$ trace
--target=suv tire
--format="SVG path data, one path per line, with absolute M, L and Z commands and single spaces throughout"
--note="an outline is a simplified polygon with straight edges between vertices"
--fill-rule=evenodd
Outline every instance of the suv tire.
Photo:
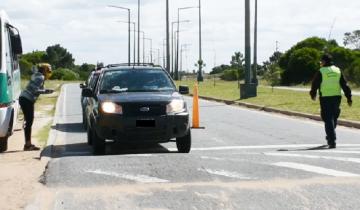
M 191 134 L 190 129 L 187 134 L 183 137 L 176 138 L 176 142 L 177 148 L 179 153 L 189 153 L 191 149 Z
M 93 142 L 93 135 L 91 131 L 91 129 L 88 125 L 86 129 L 87 131 L 87 144 L 91 146 Z
M 106 149 L 105 139 L 100 138 L 96 133 L 96 130 L 92 130 L 94 131 L 91 131 L 92 135 L 92 142 L 93 154 L 96 155 L 105 155 L 105 147 Z
M 0 152 L 5 152 L 7 150 L 8 146 L 8 137 L 1 137 L 0 140 Z

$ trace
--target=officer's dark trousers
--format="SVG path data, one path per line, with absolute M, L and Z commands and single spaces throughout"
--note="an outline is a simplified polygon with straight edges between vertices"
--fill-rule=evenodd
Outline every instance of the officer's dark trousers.
M 23 97 L 20 97 L 19 100 L 20 105 L 24 115 L 24 119 L 25 123 L 24 126 L 25 142 L 27 143 L 31 142 L 31 131 L 34 118 L 34 102 L 31 101 Z
M 336 132 L 335 130 L 337 125 L 337 121 L 340 114 L 340 112 L 341 96 L 332 96 L 330 97 L 320 97 L 321 112 L 321 116 L 325 124 L 326 138 L 328 142 L 329 146 L 336 143 Z

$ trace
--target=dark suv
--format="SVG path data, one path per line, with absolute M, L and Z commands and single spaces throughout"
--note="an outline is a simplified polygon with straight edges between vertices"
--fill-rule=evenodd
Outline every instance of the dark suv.
M 85 88 L 82 92 L 83 97 L 89 97 L 89 121 L 87 130 L 88 132 L 88 142 L 92 145 L 94 154 L 97 155 L 105 154 L 105 139 L 122 142 L 133 143 L 164 143 L 176 138 L 176 144 L 179 152 L 184 153 L 190 152 L 191 146 L 191 133 L 189 121 L 189 113 L 185 102 L 181 94 L 189 94 L 189 88 L 185 86 L 180 86 L 178 92 L 170 76 L 163 68 L 151 66 L 130 66 L 114 65 L 103 69 L 99 76 L 97 87 L 93 90 Z

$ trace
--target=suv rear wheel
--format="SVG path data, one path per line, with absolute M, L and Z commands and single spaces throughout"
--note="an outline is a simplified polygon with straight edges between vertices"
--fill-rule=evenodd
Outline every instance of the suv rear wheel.
M 179 153 L 189 153 L 191 149 L 191 134 L 190 129 L 187 134 L 183 137 L 176 138 L 176 142 L 177 148 Z
M 92 136 L 92 142 L 93 154 L 96 155 L 104 155 L 105 153 L 105 145 L 106 147 L 105 143 L 105 139 L 100 138 L 96 133 L 96 132 L 94 129 L 92 132 L 91 130 Z

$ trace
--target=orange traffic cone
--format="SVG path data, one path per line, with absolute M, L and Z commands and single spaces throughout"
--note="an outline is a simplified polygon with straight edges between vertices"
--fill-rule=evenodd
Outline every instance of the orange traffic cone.
M 195 83 L 193 93 L 193 111 L 192 124 L 192 128 L 195 129 L 205 129 L 202 127 L 200 127 L 199 104 L 198 83 Z

